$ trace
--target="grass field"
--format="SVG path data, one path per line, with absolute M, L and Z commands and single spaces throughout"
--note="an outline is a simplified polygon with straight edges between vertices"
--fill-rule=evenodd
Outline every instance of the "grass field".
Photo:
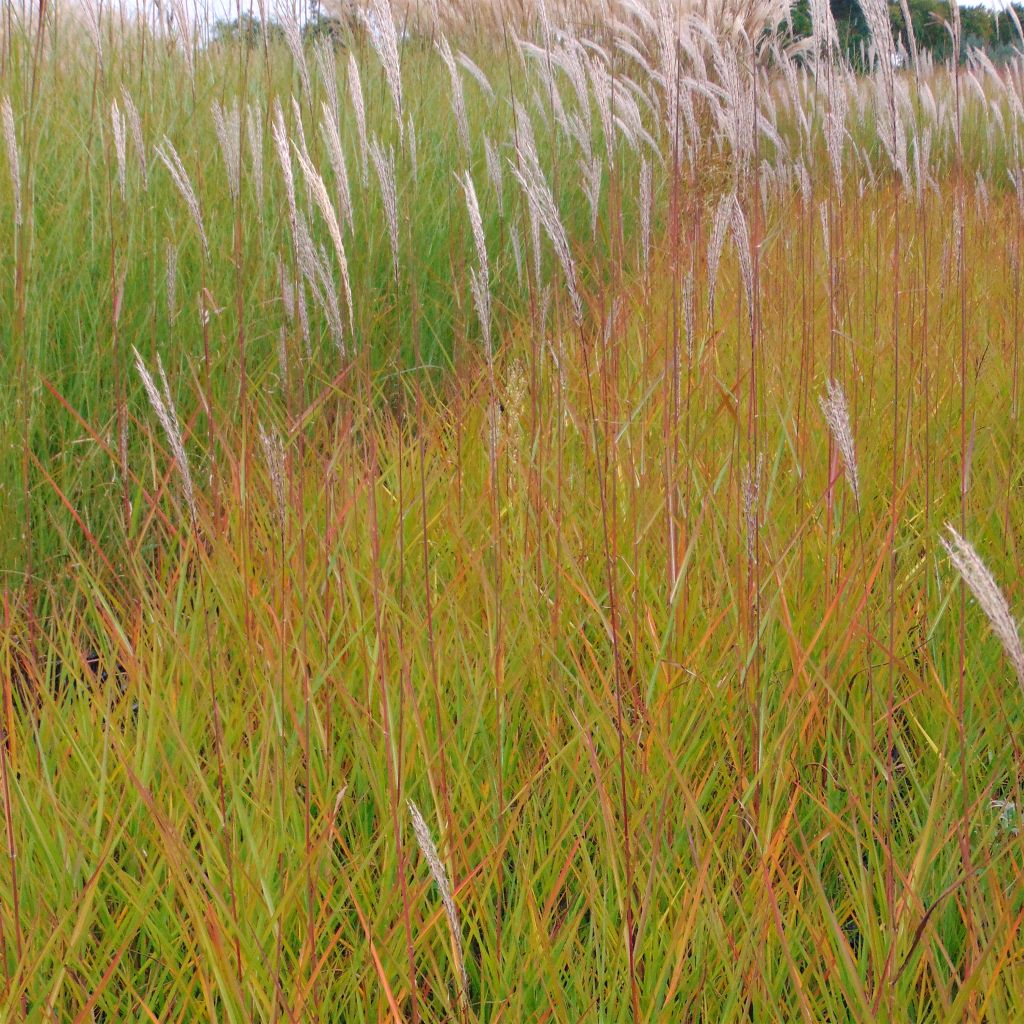
M 896 71 L 887 15 L 873 2 L 871 73 L 857 76 L 831 50 L 828 12 L 799 53 L 753 11 L 747 34 L 628 5 L 586 26 L 555 5 L 480 24 L 396 30 L 385 6 L 337 47 L 302 39 L 295 24 L 267 43 L 207 45 L 119 16 L 48 11 L 43 31 L 6 13 L 0 36 L 0 571 L 1 1021 L 660 1021 L 1014 1021 L 1024 1000 L 1024 848 L 1020 834 L 1024 657 L 1017 634 L 1024 517 L 1019 429 L 1024 221 L 1024 62 L 936 67 L 923 55 Z

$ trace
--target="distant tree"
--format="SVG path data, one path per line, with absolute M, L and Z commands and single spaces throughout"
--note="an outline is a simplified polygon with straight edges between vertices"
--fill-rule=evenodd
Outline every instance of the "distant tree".
M 841 47 L 852 57 L 858 53 L 862 43 L 868 39 L 868 33 L 867 24 L 861 7 L 857 0 L 832 0 L 831 5 L 832 14 L 836 24 Z
M 972 49 L 984 50 L 993 60 L 1008 60 L 1018 47 L 1024 49 L 1024 43 L 1009 13 L 978 7 L 960 7 L 961 33 L 961 60 Z M 939 60 L 949 59 L 952 48 L 950 29 L 951 15 L 949 0 L 907 0 L 915 42 L 919 50 L 926 51 Z M 856 68 L 862 63 L 861 56 L 869 42 L 869 33 L 859 0 L 829 0 L 841 47 Z M 810 35 L 812 29 L 808 0 L 798 0 L 791 13 L 791 36 L 796 40 Z M 902 6 L 897 0 L 888 3 L 894 36 L 909 50 L 909 35 Z M 1024 4 L 1014 4 L 1012 9 L 1019 22 L 1024 22 Z
M 326 39 L 336 48 L 342 48 L 351 44 L 351 29 L 343 23 L 341 19 L 324 13 L 322 9 L 318 4 L 316 10 L 302 28 L 302 37 L 305 44 L 309 45 L 320 39 Z
M 245 13 L 235 19 L 222 19 L 217 21 L 213 28 L 211 42 L 215 44 L 240 44 L 250 47 L 262 46 L 264 37 L 264 24 L 260 18 L 249 13 Z M 282 37 L 281 27 L 275 22 L 267 20 L 266 25 L 266 34 L 269 41 L 273 41 Z

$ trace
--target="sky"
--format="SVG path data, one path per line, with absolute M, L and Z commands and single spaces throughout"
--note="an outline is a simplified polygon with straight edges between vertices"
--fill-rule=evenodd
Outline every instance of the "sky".
M 147 9 L 151 12 L 156 4 L 173 9 L 180 4 L 184 6 L 196 25 L 209 26 L 219 20 L 229 20 L 237 17 L 240 1 L 242 12 L 250 11 L 257 16 L 260 12 L 259 0 L 72 0 L 72 2 L 83 2 L 91 6 L 101 6 L 106 9 L 137 10 Z M 317 0 L 262 0 L 268 16 L 277 21 L 290 12 L 302 23 L 307 17 L 310 4 Z M 984 6 L 994 10 L 1005 6 L 1005 0 L 960 0 L 960 7 Z M 332 0 L 320 0 L 325 10 L 330 11 Z M 334 0 L 340 6 L 347 0 Z M 36 0 L 27 0 L 34 6 Z

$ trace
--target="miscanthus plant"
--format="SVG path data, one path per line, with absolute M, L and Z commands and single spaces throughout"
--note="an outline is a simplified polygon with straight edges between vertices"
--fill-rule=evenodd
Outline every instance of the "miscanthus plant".
M 1022 685 L 1019 466 L 1023 69 L 974 56 L 949 68 L 904 51 L 877 4 L 865 11 L 873 40 L 856 72 L 842 62 L 828 5 L 813 4 L 810 46 L 787 48 L 784 10 L 684 9 L 673 3 L 440 9 L 430 17 L 376 0 L 332 37 L 310 38 L 296 21 L 265 37 L 212 44 L 186 13 L 45 10 L 5 21 L 0 39 L 0 364 L 0 588 L 0 1020 L 809 1020 L 1012 1020 L 1024 997 L 1019 958 Z

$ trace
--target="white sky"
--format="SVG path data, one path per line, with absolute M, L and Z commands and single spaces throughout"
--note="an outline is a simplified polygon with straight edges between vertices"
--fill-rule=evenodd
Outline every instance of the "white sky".
M 183 0 L 184 4 L 192 13 L 197 23 L 204 23 L 208 24 L 220 19 L 230 19 L 237 16 L 239 0 Z M 304 19 L 311 0 L 263 0 L 265 8 L 269 16 L 276 19 L 289 11 L 297 15 L 300 20 Z M 132 9 L 137 10 L 144 7 L 152 7 L 153 0 L 102 0 L 104 7 Z M 961 0 L 960 7 L 986 6 L 992 9 L 1004 7 L 1004 0 Z M 243 12 L 251 9 L 254 14 L 259 15 L 259 6 L 257 0 L 241 0 L 241 7 Z M 330 8 L 330 0 L 326 0 L 323 7 Z M 166 4 L 173 6 L 172 0 L 162 0 Z M 101 1 L 92 0 L 93 4 Z

